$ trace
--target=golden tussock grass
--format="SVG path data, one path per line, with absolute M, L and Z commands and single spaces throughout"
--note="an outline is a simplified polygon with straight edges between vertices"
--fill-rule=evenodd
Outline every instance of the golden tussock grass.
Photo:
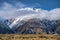
M 47 34 L 42 34 L 44 35 L 40 34 L 0 34 L 0 40 L 60 40 L 60 35 Z

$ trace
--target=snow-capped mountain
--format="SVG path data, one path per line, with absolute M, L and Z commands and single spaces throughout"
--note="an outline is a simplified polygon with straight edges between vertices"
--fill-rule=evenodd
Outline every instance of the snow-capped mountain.
M 57 29 L 60 28 L 59 24 L 60 26 L 60 20 L 49 20 L 43 19 L 42 21 L 39 17 L 33 16 L 19 16 L 21 17 L 17 17 L 9 27 L 13 30 L 15 31 L 15 33 L 19 34 L 17 33 L 22 34 L 36 34 L 36 33 L 40 34 L 44 33 L 51 34 L 56 34 L 54 33 L 60 34 L 60 31 Z
M 25 16 L 20 16 L 16 18 L 8 19 L 6 19 L 0 18 L 0 34 L 8 34 L 6 33 L 10 34 L 14 33 L 15 34 L 44 34 L 42 33 L 49 34 L 60 34 L 60 30 L 59 32 L 60 28 L 60 20 L 54 20 L 40 19 L 41 18 L 37 15 L 29 15 Z
M 14 33 L 9 27 L 8 23 L 7 25 L 8 22 L 9 21 L 0 17 L 0 34 L 7 34 Z

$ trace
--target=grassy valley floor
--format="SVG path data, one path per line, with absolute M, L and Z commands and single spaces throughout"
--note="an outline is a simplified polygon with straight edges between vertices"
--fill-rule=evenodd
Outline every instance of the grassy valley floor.
M 60 35 L 47 34 L 42 34 L 44 35 L 38 34 L 0 34 L 0 40 L 60 40 Z

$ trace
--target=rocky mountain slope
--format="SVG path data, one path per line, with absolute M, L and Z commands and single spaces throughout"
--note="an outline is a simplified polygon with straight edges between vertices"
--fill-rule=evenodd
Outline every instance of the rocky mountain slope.
M 47 19 L 40 20 L 42 19 L 31 17 L 33 18 L 26 18 L 28 19 L 24 18 L 22 20 L 20 16 L 19 18 L 6 20 L 1 18 L 0 19 L 0 34 L 13 34 L 11 33 L 18 34 L 60 34 L 60 20 L 45 20 Z
M 16 25 L 13 25 L 12 30 L 16 31 L 15 32 L 15 33 L 22 34 L 44 34 L 42 33 L 51 34 L 60 34 L 60 30 L 59 32 L 60 28 L 59 30 L 60 26 L 59 27 L 60 23 L 60 20 L 51 20 L 53 21 L 49 20 L 45 20 L 47 19 L 41 20 L 38 18 L 30 18 L 32 19 L 28 19 L 27 21 L 25 20 L 21 20 L 23 21 L 18 20 Z
M 6 22 L 8 21 L 2 18 L 0 18 L 0 34 L 13 34 L 14 32 L 8 27 L 10 26 L 6 24 L 9 22 Z

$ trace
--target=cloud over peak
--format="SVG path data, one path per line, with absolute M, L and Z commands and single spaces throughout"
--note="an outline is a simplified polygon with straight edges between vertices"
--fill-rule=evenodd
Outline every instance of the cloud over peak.
M 23 13 L 26 14 L 28 13 L 28 15 L 31 14 L 39 14 L 37 15 L 41 18 L 39 19 L 43 19 L 54 20 L 60 20 L 59 16 L 60 18 L 60 8 L 56 8 L 51 10 L 50 11 L 41 9 L 31 8 L 20 8 L 22 9 L 18 9 L 18 11 Z
M 32 15 L 38 15 L 35 17 L 40 17 L 38 18 L 42 19 L 55 20 L 60 20 L 60 8 L 56 8 L 51 10 L 50 11 L 39 8 L 37 9 L 38 8 L 34 8 L 26 7 L 24 8 L 25 5 L 21 3 L 19 3 L 15 4 L 20 6 L 17 6 L 20 8 L 17 8 L 10 4 L 5 2 L 0 10 L 0 17 L 9 18 L 14 18 L 20 16 L 25 16 L 26 14 L 26 16 L 31 14 Z M 21 4 L 22 5 L 20 5 L 20 4 Z

